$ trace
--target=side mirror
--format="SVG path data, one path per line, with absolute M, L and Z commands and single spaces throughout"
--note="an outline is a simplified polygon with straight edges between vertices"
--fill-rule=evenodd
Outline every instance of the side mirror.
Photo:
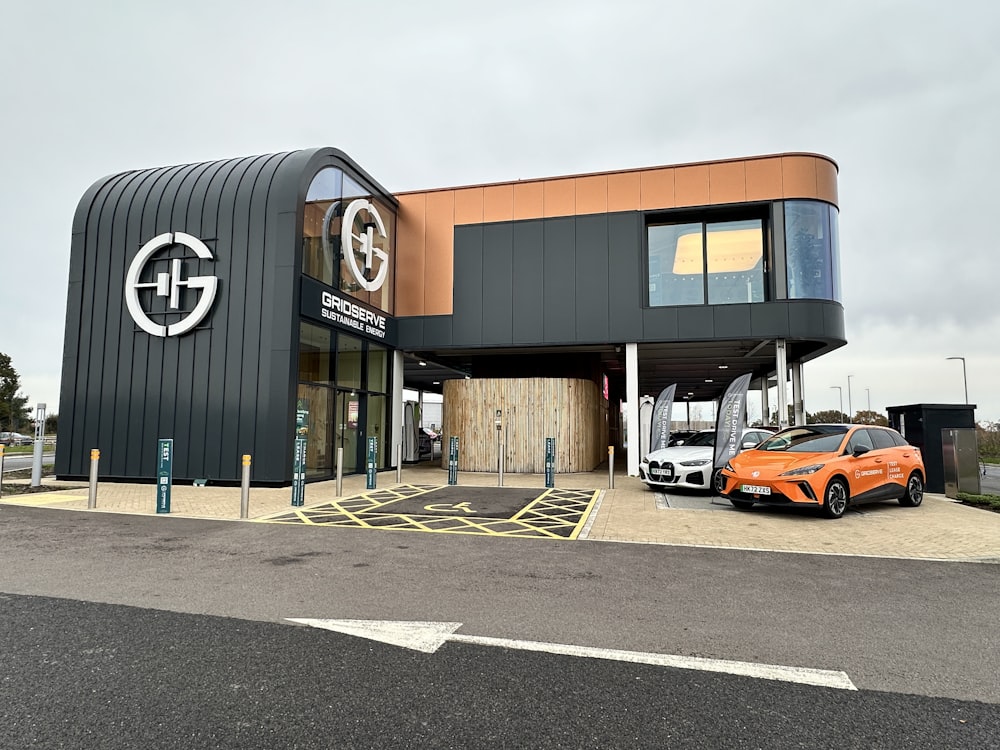
M 869 446 L 860 445 L 854 448 L 852 453 L 853 457 L 857 458 L 864 454 L 868 453 L 871 449 Z

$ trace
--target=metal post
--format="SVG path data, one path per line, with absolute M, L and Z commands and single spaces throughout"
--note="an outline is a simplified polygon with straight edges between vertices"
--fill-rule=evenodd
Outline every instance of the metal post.
M 2 497 L 3 479 L 4 451 L 4 446 L 0 443 L 0 497 Z
M 90 479 L 89 485 L 88 504 L 88 509 L 96 508 L 97 502 L 98 468 L 99 464 L 100 452 L 98 449 L 91 449 L 91 456 Z
M 343 485 L 343 447 L 338 447 L 337 452 L 336 475 L 336 496 L 339 497 L 342 495 Z
M 402 443 L 397 443 L 395 447 L 396 449 L 396 484 L 402 484 Z M 432 445 L 432 459 L 433 457 L 433 443 Z
M 33 461 L 31 477 L 31 487 L 39 487 L 41 484 L 45 420 L 46 410 L 46 403 L 37 403 L 35 430 L 35 438 L 33 442 Z
M 608 453 L 609 475 L 609 489 L 614 489 L 614 446 L 608 446 Z
M 242 458 L 241 502 L 240 513 L 240 518 L 244 519 L 248 518 L 249 508 L 250 481 L 251 463 L 251 455 L 243 453 Z
M 499 468 L 498 475 L 498 486 L 503 488 L 504 470 L 504 443 L 500 441 L 499 446 L 498 466 Z

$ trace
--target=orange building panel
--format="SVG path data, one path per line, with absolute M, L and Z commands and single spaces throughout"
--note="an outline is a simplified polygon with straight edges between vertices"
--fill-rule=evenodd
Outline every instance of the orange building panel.
M 576 213 L 575 202 L 575 179 L 569 178 L 565 179 L 548 180 L 543 183 L 543 192 L 544 198 L 543 213 L 544 217 L 572 216 Z
M 423 276 L 425 249 L 426 200 L 428 194 L 410 194 L 400 196 L 397 218 L 396 247 L 396 269 L 406 269 L 405 273 L 395 273 L 395 310 L 397 316 L 423 315 L 424 299 L 424 289 Z
M 576 178 L 576 215 L 606 213 L 608 209 L 608 175 L 595 175 Z
M 634 172 L 614 173 L 608 175 L 608 212 L 637 210 L 640 204 L 640 173 Z
M 702 206 L 710 203 L 709 190 L 709 178 L 710 172 L 708 164 L 681 167 L 675 168 L 675 205 L 679 207 L 684 206 Z
M 709 199 L 711 204 L 726 204 L 746 201 L 746 174 L 745 161 L 733 161 L 709 165 Z
M 675 189 L 674 170 L 670 168 L 647 170 L 640 172 L 640 199 L 639 208 L 643 210 L 666 208 L 672 208 L 675 204 Z
M 518 182 L 513 185 L 513 202 L 514 212 L 513 216 L 514 220 L 534 219 L 543 217 L 544 197 L 543 183 L 539 181 L 530 182 Z
M 815 198 L 817 194 L 817 178 L 816 157 L 802 155 L 782 156 L 783 191 L 782 198 Z
M 450 314 L 453 308 L 454 232 L 457 195 L 455 191 L 443 191 L 428 194 L 426 220 L 426 254 L 422 277 L 422 281 L 425 288 L 423 314 L 428 315 Z
M 454 198 L 455 204 L 454 225 L 471 224 L 478 224 L 483 222 L 483 194 L 484 190 L 481 186 L 454 190 Z
M 746 200 L 750 201 L 771 200 L 779 198 L 783 195 L 782 188 L 782 170 L 780 157 L 768 157 L 770 158 L 751 159 L 745 160 L 746 186 Z
M 839 205 L 838 182 L 838 175 L 836 166 L 829 161 L 817 159 L 816 163 L 817 171 L 817 198 L 827 201 L 835 205 Z
M 488 186 L 484 188 L 483 213 L 483 222 L 512 221 L 514 216 L 513 197 L 513 186 L 510 182 L 506 184 Z

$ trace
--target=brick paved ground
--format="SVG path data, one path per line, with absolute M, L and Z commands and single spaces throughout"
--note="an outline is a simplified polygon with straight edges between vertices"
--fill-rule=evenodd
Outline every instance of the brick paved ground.
M 636 479 L 617 474 L 614 489 L 609 489 L 607 470 L 581 474 L 557 474 L 558 487 L 605 490 L 582 537 L 593 540 L 919 558 L 1000 562 L 1000 514 L 956 504 L 940 495 L 926 494 L 923 506 L 912 510 L 891 502 L 865 506 L 836 521 L 822 519 L 812 512 L 762 508 L 743 513 L 727 507 L 725 502 L 704 497 L 704 510 L 658 508 L 657 495 Z M 238 520 L 240 515 L 240 488 L 176 486 L 172 489 L 171 516 L 179 516 Z M 151 484 L 108 483 L 99 484 L 96 512 L 155 514 L 155 487 Z M 0 504 L 24 504 L 62 509 L 87 510 L 86 486 L 44 480 L 51 492 L 27 495 L 4 495 Z M 253 488 L 250 497 L 250 518 L 256 518 L 290 508 L 291 488 Z M 447 471 L 424 464 L 403 469 L 402 481 L 409 484 L 447 484 Z M 335 482 L 307 484 L 306 505 L 335 499 Z M 504 484 L 511 487 L 544 487 L 544 475 L 507 475 Z M 497 486 L 497 474 L 460 473 L 459 485 Z M 365 476 L 353 475 L 343 479 L 344 496 L 365 490 Z M 395 485 L 395 471 L 378 475 L 379 489 Z

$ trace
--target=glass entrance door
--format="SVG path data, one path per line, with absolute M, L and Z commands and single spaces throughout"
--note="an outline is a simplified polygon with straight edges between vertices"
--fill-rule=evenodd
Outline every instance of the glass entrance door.
M 337 391 L 337 432 L 335 438 L 337 442 L 337 447 L 343 448 L 343 474 L 356 473 L 363 462 L 358 458 L 364 441 L 364 431 L 360 423 L 361 407 L 361 398 L 359 394 L 346 391 Z

